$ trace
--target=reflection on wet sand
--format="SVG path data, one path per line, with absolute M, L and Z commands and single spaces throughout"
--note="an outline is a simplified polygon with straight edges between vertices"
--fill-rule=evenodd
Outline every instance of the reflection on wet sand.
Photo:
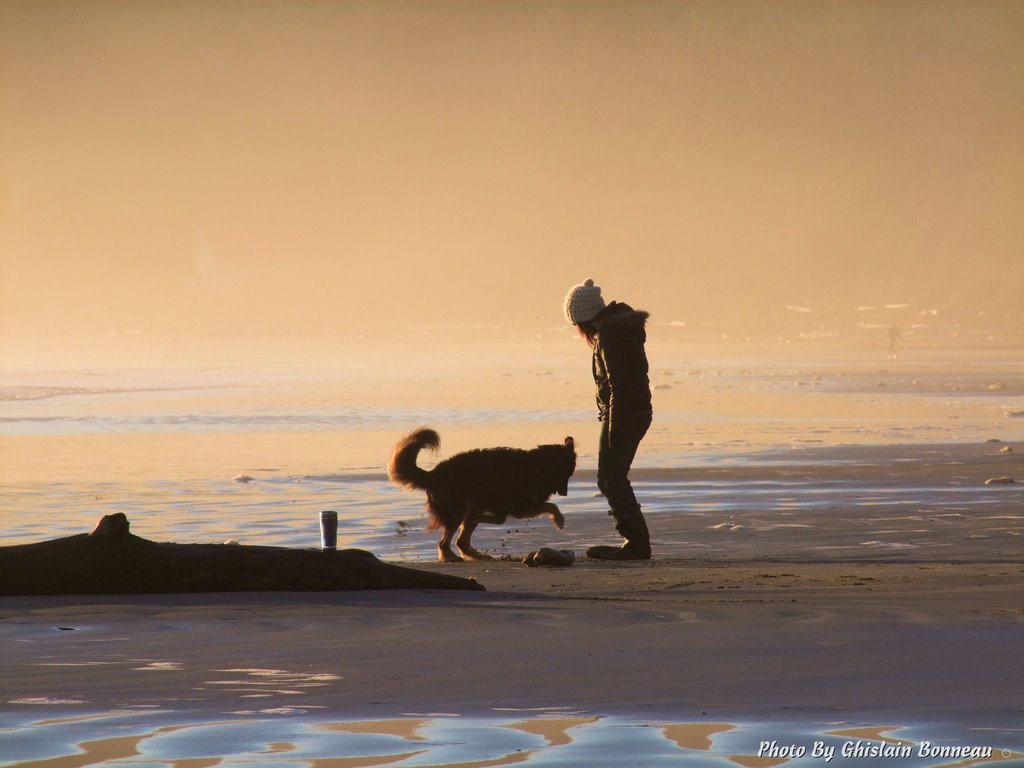
M 758 757 L 754 755 L 730 755 L 729 760 L 745 768 L 773 768 L 788 763 L 790 759 L 782 758 Z
M 712 746 L 712 735 L 733 730 L 736 726 L 729 724 L 706 723 L 708 724 L 686 723 L 684 724 L 672 724 L 661 727 L 665 737 L 673 741 L 682 749 L 695 750 L 710 750 Z
M 346 758 L 318 758 L 312 759 L 305 763 L 309 768 L 370 768 L 376 766 L 385 766 L 424 754 L 425 750 L 382 756 L 365 756 Z
M 573 739 L 568 733 L 570 729 L 588 725 L 600 721 L 598 717 L 577 717 L 575 718 L 542 718 L 534 720 L 522 721 L 509 724 L 505 727 L 531 734 L 538 735 L 544 738 L 547 746 L 554 747 L 567 745 L 572 743 Z
M 558 718 L 552 717 L 498 724 L 499 727 L 543 738 L 544 744 L 532 749 L 518 749 L 514 752 L 488 759 L 457 762 L 458 768 L 488 768 L 522 763 L 549 748 L 571 745 L 574 738 L 568 733 L 571 729 L 593 724 L 601 718 L 594 717 L 574 717 Z M 324 730 L 356 734 L 374 734 L 395 736 L 407 741 L 423 741 L 427 739 L 420 731 L 433 723 L 433 719 L 401 719 L 339 723 L 318 726 Z M 311 768 L 350 768 L 383 765 L 400 761 L 427 752 L 422 751 L 372 758 L 368 757 L 319 759 L 311 762 Z M 454 763 L 435 764 L 439 768 Z
M 432 722 L 431 718 L 417 719 L 398 718 L 398 719 L 351 722 L 324 724 L 317 727 L 323 730 L 348 733 L 394 735 L 406 740 L 415 741 L 425 740 L 424 736 L 419 733 L 419 729 Z
M 138 745 L 143 740 L 151 737 L 150 733 L 136 736 L 108 738 L 81 742 L 76 745 L 83 753 L 35 761 L 24 762 L 14 764 L 20 768 L 81 768 L 100 764 L 107 761 L 139 756 Z
M 790 762 L 788 758 L 757 757 L 756 755 L 730 755 L 728 760 L 745 768 L 773 768 Z
M 206 768 L 279 762 L 298 768 L 368 768 L 409 763 L 428 768 L 491 768 L 548 760 L 569 765 L 618 766 L 639 761 L 648 766 L 721 765 L 724 759 L 743 768 L 771 768 L 803 759 L 802 753 L 766 754 L 758 745 L 781 743 L 808 750 L 812 744 L 831 745 L 844 766 L 868 765 L 859 757 L 843 756 L 840 749 L 848 740 L 903 750 L 900 763 L 913 768 L 1023 764 L 1019 732 L 1001 732 L 998 741 L 1010 737 L 1017 749 L 1008 744 L 992 745 L 990 757 L 949 761 L 918 753 L 919 744 L 957 744 L 946 727 L 933 734 L 900 726 L 855 726 L 822 730 L 791 724 L 745 724 L 688 722 L 648 723 L 613 717 L 548 713 L 526 719 L 474 718 L 451 715 L 318 723 L 305 718 L 287 717 L 181 722 L 182 714 L 168 711 L 131 712 L 122 710 L 105 714 L 88 714 L 24 722 L 0 728 L 0 764 L 12 768 L 86 768 L 100 765 L 137 763 L 168 768 Z M 894 737 L 894 730 L 913 734 L 914 740 Z
M 677 723 L 663 726 L 661 730 L 666 738 L 676 743 L 681 749 L 696 751 L 712 751 L 714 746 L 714 736 L 735 730 L 737 726 L 725 723 Z M 769 768 L 789 762 L 788 759 L 782 759 L 740 754 L 727 756 L 729 760 L 745 768 Z
M 892 744 L 905 745 L 911 745 L 912 742 L 887 735 L 892 731 L 896 731 L 902 729 L 898 726 L 882 727 L 873 726 L 871 727 L 864 727 L 844 729 L 826 732 L 826 735 L 831 735 L 840 737 L 875 741 Z
M 737 726 L 726 723 L 677 723 L 663 726 L 662 731 L 667 739 L 675 742 L 681 749 L 696 751 L 712 751 L 714 747 L 714 736 L 736 730 Z M 745 768 L 770 768 L 787 763 L 788 759 L 765 757 L 760 757 L 756 755 L 738 754 L 727 756 L 730 761 Z
M 65 755 L 52 758 L 12 763 L 18 768 L 85 768 L 134 757 L 141 756 L 140 746 L 144 741 L 191 728 L 216 726 L 216 723 L 205 723 L 200 726 L 189 724 L 164 726 L 150 732 L 129 736 L 112 737 L 78 742 L 75 746 L 82 753 Z M 222 763 L 221 758 L 185 758 L 181 760 L 173 760 L 166 763 L 169 768 L 204 768 Z M 56 720 L 40 721 L 34 724 L 38 727 L 45 723 L 51 726 L 98 719 L 103 716 L 85 716 Z

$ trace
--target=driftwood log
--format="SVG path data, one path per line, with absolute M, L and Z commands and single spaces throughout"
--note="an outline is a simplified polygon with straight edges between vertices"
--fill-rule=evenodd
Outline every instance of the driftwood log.
M 367 551 L 354 549 L 330 551 L 230 544 L 185 544 L 152 542 L 129 533 L 130 524 L 123 512 L 103 517 L 93 532 L 32 544 L 0 547 L 0 595 L 145 594 L 269 591 L 325 591 L 393 589 L 443 589 L 484 590 L 476 581 L 451 575 L 431 573 L 385 563 Z

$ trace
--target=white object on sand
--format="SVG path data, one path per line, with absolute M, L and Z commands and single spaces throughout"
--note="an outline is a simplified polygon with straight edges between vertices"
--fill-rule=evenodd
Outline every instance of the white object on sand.
M 727 530 L 730 532 L 739 532 L 744 530 L 744 526 L 733 522 L 724 522 L 709 527 L 714 530 Z

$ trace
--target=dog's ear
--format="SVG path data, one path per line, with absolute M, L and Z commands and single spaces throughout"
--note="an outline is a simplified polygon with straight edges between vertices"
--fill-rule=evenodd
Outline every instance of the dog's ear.
M 564 441 L 565 445 L 570 449 L 574 449 L 574 440 L 572 436 L 567 436 Z

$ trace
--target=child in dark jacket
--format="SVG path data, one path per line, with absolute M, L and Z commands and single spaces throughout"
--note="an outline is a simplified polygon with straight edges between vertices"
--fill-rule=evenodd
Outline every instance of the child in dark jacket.
M 599 288 L 589 278 L 581 285 L 574 286 L 566 296 L 564 307 L 565 318 L 576 327 L 592 348 L 592 365 L 599 417 L 602 425 L 598 459 L 597 483 L 608 502 L 616 529 L 626 539 L 621 547 L 595 546 L 587 550 L 589 558 L 613 560 L 645 560 L 651 558 L 650 534 L 628 477 L 636 452 L 652 421 L 652 405 L 648 374 L 649 368 L 645 350 L 647 312 L 635 310 L 627 304 L 616 302 L 606 305 Z

